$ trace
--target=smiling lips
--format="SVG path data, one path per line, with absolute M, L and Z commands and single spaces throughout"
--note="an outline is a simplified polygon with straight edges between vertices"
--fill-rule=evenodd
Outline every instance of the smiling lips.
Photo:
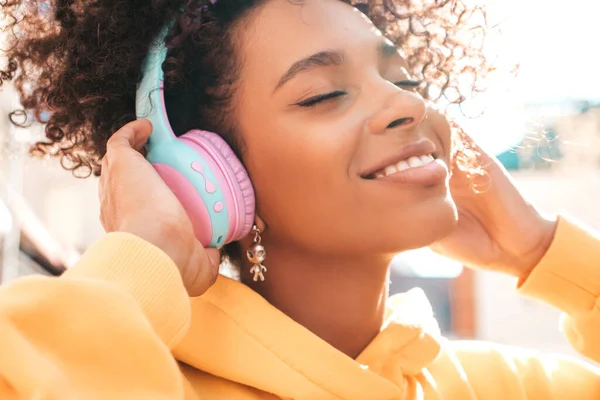
M 445 162 L 435 157 L 436 146 L 433 142 L 427 139 L 423 139 L 403 146 L 393 155 L 383 160 L 379 165 L 372 169 L 368 173 L 361 175 L 364 179 L 379 181 L 390 181 L 410 184 L 433 185 L 445 182 L 448 175 L 448 169 Z
M 402 160 L 397 163 L 389 165 L 382 169 L 377 171 L 373 174 L 375 179 L 383 178 L 411 168 L 415 168 L 427 165 L 431 163 L 435 160 L 432 154 L 426 154 L 428 155 L 417 156 L 413 156 L 405 160 Z

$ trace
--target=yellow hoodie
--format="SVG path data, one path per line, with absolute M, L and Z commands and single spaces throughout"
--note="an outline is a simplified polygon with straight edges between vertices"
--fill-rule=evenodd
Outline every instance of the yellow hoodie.
M 94 243 L 77 266 L 59 278 L 27 277 L 0 288 L 0 399 L 103 399 L 198 399 L 202 400 L 245 399 L 349 400 L 452 399 L 510 400 L 527 399 L 600 399 L 600 371 L 579 361 L 482 342 L 451 342 L 440 337 L 428 303 L 419 290 L 390 298 L 387 319 L 380 333 L 356 360 L 349 358 L 283 314 L 242 284 L 222 277 L 203 297 L 188 299 L 176 267 L 162 251 L 132 235 L 114 232 Z M 552 247 L 520 289 L 522 293 L 550 303 L 567 313 L 562 326 L 573 347 L 590 358 L 600 362 L 600 316 L 597 299 L 600 292 L 600 241 L 590 233 L 561 218 Z

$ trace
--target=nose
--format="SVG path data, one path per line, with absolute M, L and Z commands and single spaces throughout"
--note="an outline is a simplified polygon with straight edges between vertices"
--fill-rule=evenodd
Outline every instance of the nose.
M 368 120 L 367 125 L 368 132 L 372 134 L 382 134 L 388 132 L 409 131 L 414 129 L 422 124 L 426 117 L 426 105 L 424 99 L 417 93 L 405 90 L 396 87 L 393 92 L 387 95 L 383 102 L 383 106 Z

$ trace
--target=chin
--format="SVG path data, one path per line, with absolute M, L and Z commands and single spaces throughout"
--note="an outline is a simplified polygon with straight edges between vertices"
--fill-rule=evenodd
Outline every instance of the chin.
M 426 247 L 446 237 L 453 232 L 458 220 L 456 205 L 449 196 L 435 205 L 431 204 L 424 205 L 416 209 L 409 215 L 405 213 L 387 221 L 383 230 L 389 232 L 385 236 L 385 240 L 379 243 L 381 253 L 394 253 Z

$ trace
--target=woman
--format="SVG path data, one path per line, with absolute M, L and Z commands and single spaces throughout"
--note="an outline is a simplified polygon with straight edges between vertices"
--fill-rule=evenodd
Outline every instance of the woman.
M 53 17 L 10 0 L 2 6 L 19 20 L 3 79 L 14 78 L 26 109 L 52 112 L 46 127 L 48 142 L 37 146 L 38 152 L 60 156 L 68 168 L 101 170 L 102 223 L 109 233 L 86 252 L 79 264 L 58 279 L 31 277 L 13 283 L 0 290 L 0 393 L 2 398 L 147 399 L 592 399 L 600 397 L 600 372 L 577 361 L 484 343 L 453 343 L 440 338 L 426 300 L 414 292 L 385 301 L 389 259 L 398 252 L 428 245 L 471 266 L 519 276 L 521 292 L 552 304 L 569 314 L 563 327 L 575 349 L 600 362 L 600 320 L 594 306 L 600 287 L 600 273 L 590 265 L 600 254 L 597 238 L 563 218 L 547 220 L 523 200 L 502 169 L 483 153 L 475 160 L 476 146 L 463 134 L 452 140 L 450 123 L 424 99 L 440 87 L 449 95 L 473 68 L 487 68 L 481 54 L 460 42 L 465 16 L 472 11 L 459 2 L 370 2 L 359 5 L 369 18 L 352 5 L 340 0 L 187 2 L 168 2 L 60 1 L 43 9 Z M 179 134 L 198 127 L 221 133 L 242 159 L 256 192 L 256 232 L 227 246 L 229 257 L 239 269 L 241 282 L 218 275 L 219 252 L 201 247 L 185 210 L 141 153 L 153 127 L 144 119 L 120 127 L 134 116 L 134 97 L 142 63 L 151 42 L 172 19 L 178 20 L 167 38 L 171 51 L 164 65 L 167 116 Z M 258 236 L 267 251 L 265 280 L 254 280 L 250 270 L 257 265 L 240 257 Z M 396 159 L 409 145 L 423 150 L 419 163 Z M 434 48 L 461 51 L 465 58 L 443 57 Z M 403 51 L 397 52 L 381 34 L 383 30 Z M 447 166 L 455 164 L 450 189 Z M 482 192 L 472 189 L 483 181 L 489 183 Z

